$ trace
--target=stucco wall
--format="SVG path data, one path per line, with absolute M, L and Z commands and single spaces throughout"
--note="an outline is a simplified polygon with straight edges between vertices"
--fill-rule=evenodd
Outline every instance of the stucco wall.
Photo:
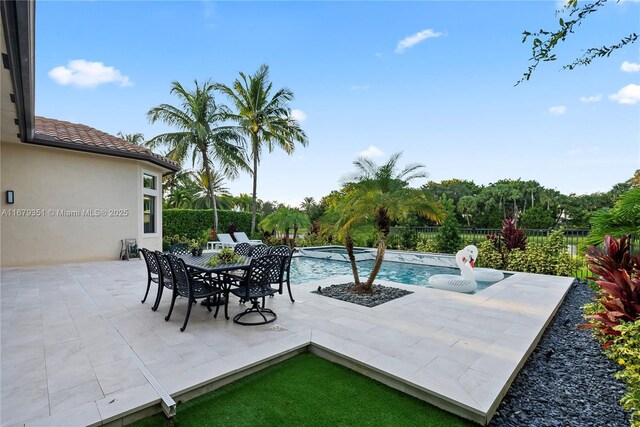
M 120 249 L 120 240 L 124 238 L 137 238 L 139 245 L 153 249 L 161 250 L 161 206 L 157 213 L 157 234 L 144 235 L 142 225 L 142 170 L 161 174 L 161 170 L 145 162 L 39 146 L 2 142 L 0 146 L 0 185 L 2 192 L 0 227 L 0 262 L 3 267 L 12 266 L 95 260 L 117 259 Z M 5 195 L 7 190 L 14 190 L 15 203 L 11 205 L 6 203 Z M 161 177 L 157 183 L 161 187 Z

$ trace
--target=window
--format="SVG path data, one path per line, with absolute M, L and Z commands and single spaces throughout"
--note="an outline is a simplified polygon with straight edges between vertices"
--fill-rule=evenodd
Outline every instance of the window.
M 143 233 L 148 234 L 152 234 L 157 232 L 157 222 L 156 220 L 159 207 L 158 206 L 159 199 L 158 182 L 158 175 L 143 171 L 142 176 L 142 205 L 143 217 L 142 219 Z
M 143 188 L 148 189 L 155 190 L 156 188 L 156 177 L 147 173 L 143 173 Z
M 144 233 L 155 233 L 155 205 L 156 197 L 148 195 L 144 195 L 143 204 L 143 221 Z

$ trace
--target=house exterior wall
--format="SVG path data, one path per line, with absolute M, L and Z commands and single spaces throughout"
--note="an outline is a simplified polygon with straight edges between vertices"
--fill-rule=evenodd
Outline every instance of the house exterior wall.
M 2 142 L 0 146 L 0 185 L 2 192 L 0 224 L 0 263 L 2 267 L 114 259 L 118 259 L 123 238 L 136 238 L 139 246 L 155 250 L 162 250 L 162 218 L 161 201 L 162 169 L 147 162 L 20 143 Z M 143 171 L 157 174 L 158 196 L 156 200 L 156 233 L 146 235 L 143 231 L 143 192 L 142 177 Z M 6 204 L 6 190 L 14 190 L 15 204 Z

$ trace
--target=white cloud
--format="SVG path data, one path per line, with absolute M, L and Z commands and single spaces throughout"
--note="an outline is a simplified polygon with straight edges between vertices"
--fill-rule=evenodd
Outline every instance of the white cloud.
M 640 63 L 633 63 L 628 61 L 624 61 L 621 65 L 620 69 L 624 72 L 634 73 L 635 72 L 640 72 Z
M 426 39 L 439 37 L 443 35 L 443 33 L 437 32 L 432 29 L 426 29 L 415 34 L 409 36 L 398 42 L 395 52 L 399 54 L 403 53 L 405 50 L 410 48 Z
M 562 115 L 566 112 L 567 108 L 566 106 L 553 106 L 549 108 L 549 112 L 553 115 L 558 116 Z
M 301 110 L 297 109 L 292 109 L 290 115 L 291 118 L 299 122 L 304 122 L 307 118 L 307 114 Z
M 640 85 L 634 84 L 630 84 L 620 89 L 617 93 L 609 95 L 609 99 L 617 102 L 620 104 L 634 105 L 640 101 Z
M 368 158 L 375 157 L 382 157 L 385 153 L 377 147 L 372 145 L 365 150 L 358 153 L 359 156 Z
M 355 86 L 351 86 L 350 89 L 352 91 L 365 91 L 371 89 L 371 85 L 353 85 Z
M 580 97 L 580 101 L 584 103 L 593 103 L 601 101 L 602 95 L 600 94 L 597 95 L 591 96 L 584 96 Z
M 132 86 L 133 84 L 128 77 L 124 75 L 117 69 L 110 66 L 106 66 L 101 62 L 86 61 L 85 59 L 71 60 L 67 66 L 58 66 L 49 71 L 48 76 L 59 84 L 64 85 L 71 85 L 83 88 L 94 88 L 102 84 L 113 83 L 117 83 L 121 86 Z

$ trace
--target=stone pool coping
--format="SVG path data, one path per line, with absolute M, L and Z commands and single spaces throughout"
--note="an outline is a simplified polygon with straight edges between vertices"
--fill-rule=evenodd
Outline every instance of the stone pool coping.
M 506 391 L 542 335 L 574 279 L 569 278 L 518 273 L 472 296 L 383 281 L 376 282 L 412 290 L 412 294 L 370 309 L 310 293 L 319 286 L 350 280 L 350 275 L 293 286 L 296 303 L 290 303 L 286 294 L 268 300 L 267 305 L 279 314 L 275 324 L 246 328 L 221 319 L 213 319 L 206 310 L 193 310 L 187 331 L 178 332 L 185 312 L 185 301 L 177 301 L 171 321 L 164 322 L 169 300 L 166 294 L 157 313 L 149 309 L 152 303 L 140 304 L 147 276 L 143 262 L 104 262 L 3 269 L 0 296 L 2 307 L 2 424 L 51 425 L 61 422 L 86 425 L 125 424 L 160 410 L 160 395 L 142 371 L 146 370 L 175 401 L 184 401 L 303 351 L 311 351 L 478 423 L 488 424 Z M 243 306 L 231 304 L 231 316 Z

